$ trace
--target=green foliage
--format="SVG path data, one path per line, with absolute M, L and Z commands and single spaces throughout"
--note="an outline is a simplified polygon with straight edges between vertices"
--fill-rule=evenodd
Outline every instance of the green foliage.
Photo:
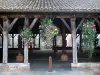
M 58 29 L 53 23 L 52 19 L 47 17 L 42 19 L 41 20 L 40 30 L 41 36 L 44 40 L 46 46 L 51 47 L 52 45 L 52 41 L 54 37 L 54 36 L 58 34 Z
M 47 17 L 41 20 L 41 28 L 40 26 L 41 31 L 41 35 L 46 38 L 45 39 L 45 40 L 49 40 L 52 39 L 56 34 L 57 36 L 58 30 L 56 26 L 55 26 L 50 18 Z
M 85 52 L 88 52 L 89 58 L 92 58 L 92 54 L 94 51 L 94 47 L 95 35 L 96 31 L 94 30 L 96 30 L 94 26 L 93 28 L 94 22 L 93 24 L 93 20 L 88 20 L 84 21 L 84 22 L 82 26 L 82 47 Z
M 47 17 L 43 19 L 41 19 L 41 27 L 42 33 L 45 33 L 48 25 L 54 25 L 51 19 Z
M 24 27 L 20 33 L 20 36 L 24 39 L 28 39 L 28 41 L 31 37 L 32 39 L 32 33 L 29 29 L 29 27 L 28 29 L 25 25 Z

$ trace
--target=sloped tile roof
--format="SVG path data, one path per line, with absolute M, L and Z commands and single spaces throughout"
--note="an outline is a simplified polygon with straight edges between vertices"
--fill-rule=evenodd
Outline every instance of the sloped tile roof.
M 100 12 L 100 0 L 0 0 L 0 12 L 90 12 L 94 13 L 96 12 Z

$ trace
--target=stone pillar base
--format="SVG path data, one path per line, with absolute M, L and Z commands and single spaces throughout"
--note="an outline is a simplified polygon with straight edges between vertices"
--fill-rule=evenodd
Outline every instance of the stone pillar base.
M 23 63 L 8 63 L 6 64 L 0 63 L 0 71 L 29 71 L 30 69 L 30 64 L 28 62 L 27 64 Z
M 100 63 L 76 63 L 78 64 L 71 63 L 71 67 L 74 68 L 80 68 L 85 69 L 96 70 L 100 70 Z
M 71 67 L 74 68 L 78 68 L 79 66 L 79 64 L 78 63 L 74 64 L 76 63 L 71 63 Z

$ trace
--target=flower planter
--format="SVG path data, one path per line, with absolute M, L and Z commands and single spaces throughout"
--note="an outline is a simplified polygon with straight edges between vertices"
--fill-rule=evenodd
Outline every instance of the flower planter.
M 66 54 L 62 54 L 61 57 L 61 61 L 68 61 L 68 55 Z
M 22 54 L 20 52 L 16 57 L 16 61 L 21 62 L 25 59 L 24 58 Z

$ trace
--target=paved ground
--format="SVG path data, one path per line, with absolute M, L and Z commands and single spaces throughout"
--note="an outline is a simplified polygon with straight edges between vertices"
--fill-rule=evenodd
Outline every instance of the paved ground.
M 56 71 L 54 70 L 53 72 L 43 71 L 37 71 L 23 72 L 0 72 L 0 75 L 100 75 L 100 73 L 98 72 L 96 72 L 88 70 L 81 70 L 77 69 L 79 70 L 75 69 L 73 71 L 73 69 L 70 71 L 66 71 L 68 70 L 64 71 L 60 72 L 62 71 Z
M 100 75 L 100 72 L 98 71 L 89 70 L 79 69 L 72 69 L 71 66 L 72 58 L 72 54 L 70 53 L 68 54 L 69 58 L 70 59 L 66 62 L 63 62 L 60 60 L 61 52 L 55 53 L 57 54 L 53 53 L 53 51 L 34 51 L 33 54 L 29 55 L 29 61 L 31 65 L 31 70 L 27 72 L 14 72 L 16 71 L 10 72 L 5 71 L 7 72 L 0 72 L 0 75 Z M 51 56 L 52 56 L 53 60 L 53 72 L 48 72 L 48 57 Z M 15 58 L 16 60 L 16 54 L 11 54 L 13 55 L 9 55 L 9 62 L 14 62 L 12 63 L 16 62 Z M 87 62 L 88 60 L 85 55 L 84 58 L 81 58 L 82 56 L 80 53 L 79 62 L 85 61 L 83 62 Z M 93 62 L 98 60 L 99 57 L 94 58 L 96 59 L 93 58 L 92 60 Z

